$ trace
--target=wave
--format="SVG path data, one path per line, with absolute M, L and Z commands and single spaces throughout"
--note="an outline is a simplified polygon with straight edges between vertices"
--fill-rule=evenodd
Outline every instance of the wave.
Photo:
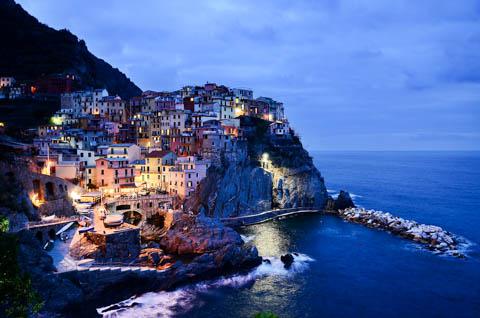
M 254 241 L 255 236 L 253 235 L 240 235 L 242 239 L 245 242 L 243 243 L 248 243 L 252 241 L 253 239 Z
M 339 191 L 331 189 L 327 189 L 327 193 L 331 195 L 330 196 L 334 199 L 337 199 L 339 194 Z M 364 196 L 352 193 L 349 192 L 350 196 L 354 202 L 356 198 L 361 198 Z
M 199 295 L 212 293 L 215 289 L 227 287 L 232 288 L 241 288 L 253 283 L 255 280 L 269 276 L 278 276 L 289 277 L 300 273 L 308 269 L 310 264 L 314 259 L 305 254 L 297 253 L 292 253 L 294 261 L 289 269 L 285 269 L 283 264 L 279 258 L 275 257 L 265 257 L 263 263 L 248 273 L 222 277 L 215 280 L 207 281 L 198 283 L 171 291 L 149 292 L 139 296 L 135 296 L 115 304 L 97 309 L 97 313 L 104 317 L 113 318 L 130 317 L 134 316 L 141 317 L 158 317 L 165 318 L 187 313 L 197 306 L 202 306 L 203 304 L 199 299 Z

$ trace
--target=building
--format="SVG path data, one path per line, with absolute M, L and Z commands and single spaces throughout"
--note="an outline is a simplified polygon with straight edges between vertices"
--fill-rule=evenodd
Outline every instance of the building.
M 166 179 L 166 172 L 174 166 L 177 156 L 173 152 L 169 151 L 152 151 L 145 156 L 145 162 L 144 167 L 140 169 L 141 175 L 140 180 L 136 179 L 141 182 L 140 183 L 148 188 L 157 188 L 163 190 L 167 190 Z
M 96 159 L 95 176 L 96 187 L 102 189 L 107 194 L 118 194 L 121 192 L 128 192 L 135 187 L 135 170 L 133 165 L 130 165 L 126 158 L 100 158 Z
M 166 172 L 167 189 L 170 195 L 178 196 L 181 200 L 190 197 L 195 191 L 201 180 L 206 177 L 207 170 L 210 164 L 209 161 L 199 159 L 193 156 L 189 156 L 187 157 L 180 157 L 176 159 L 175 166 Z
M 284 108 L 283 103 L 279 102 L 276 101 L 271 98 L 267 97 L 261 97 L 257 98 L 257 102 L 258 101 L 266 103 L 268 106 L 268 111 L 264 113 L 267 114 L 266 120 L 273 121 L 281 121 L 285 119 L 284 112 Z
M 98 107 L 99 115 L 106 118 L 111 121 L 121 123 L 126 121 L 127 117 L 126 107 L 127 103 L 118 96 L 103 96 L 97 103 Z
M 243 88 L 233 88 L 232 91 L 237 98 L 244 99 L 253 100 L 253 92 L 251 89 Z
M 141 159 L 141 148 L 135 144 L 113 144 L 108 146 L 107 157 L 108 158 L 121 158 L 125 159 L 129 162 L 127 163 L 132 163 L 137 160 Z
M 0 88 L 6 87 L 10 87 L 14 85 L 15 85 L 16 82 L 14 78 L 12 77 L 0 77 Z
M 273 123 L 271 123 L 269 128 L 270 130 L 270 134 L 277 137 L 283 137 L 290 136 L 290 130 L 289 126 L 288 121 L 277 121 Z

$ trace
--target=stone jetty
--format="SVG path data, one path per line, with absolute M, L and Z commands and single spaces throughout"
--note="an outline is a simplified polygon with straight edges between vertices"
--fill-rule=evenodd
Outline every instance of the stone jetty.
M 422 224 L 409 220 L 394 216 L 386 212 L 371 210 L 367 210 L 363 208 L 348 208 L 343 210 L 338 210 L 338 215 L 348 221 L 362 224 L 369 227 L 382 229 L 403 237 L 426 245 L 428 249 L 438 253 L 446 254 L 462 258 L 466 256 L 458 250 L 462 242 L 456 236 L 438 226 Z

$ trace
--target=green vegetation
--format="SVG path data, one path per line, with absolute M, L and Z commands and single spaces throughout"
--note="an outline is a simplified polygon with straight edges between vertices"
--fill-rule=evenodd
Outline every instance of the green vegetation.
M 270 312 L 259 312 L 261 313 L 257 313 L 254 317 L 255 318 L 278 318 L 278 316 Z
M 4 216 L 0 215 L 0 231 L 1 233 L 5 233 L 8 232 L 9 228 L 9 219 Z
M 7 233 L 8 227 L 8 219 L 0 215 L 0 296 L 0 317 L 26 317 L 33 313 L 37 313 L 41 309 L 43 304 L 39 296 L 32 288 L 31 280 L 27 274 L 21 272 L 17 260 L 19 244 L 16 235 Z

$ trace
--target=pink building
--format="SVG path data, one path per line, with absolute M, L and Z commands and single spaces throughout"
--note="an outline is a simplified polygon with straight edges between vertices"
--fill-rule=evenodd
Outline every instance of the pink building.
M 108 194 L 120 193 L 126 191 L 130 188 L 135 187 L 135 170 L 133 166 L 128 164 L 128 159 L 122 158 L 100 158 L 96 160 L 96 186 L 103 189 Z
M 167 188 L 168 192 L 172 195 L 177 195 L 181 200 L 189 197 L 195 192 L 196 188 L 201 180 L 206 177 L 206 173 L 209 166 L 209 162 L 205 160 L 199 160 L 193 156 L 186 157 L 181 157 L 177 158 L 175 166 L 166 172 Z

